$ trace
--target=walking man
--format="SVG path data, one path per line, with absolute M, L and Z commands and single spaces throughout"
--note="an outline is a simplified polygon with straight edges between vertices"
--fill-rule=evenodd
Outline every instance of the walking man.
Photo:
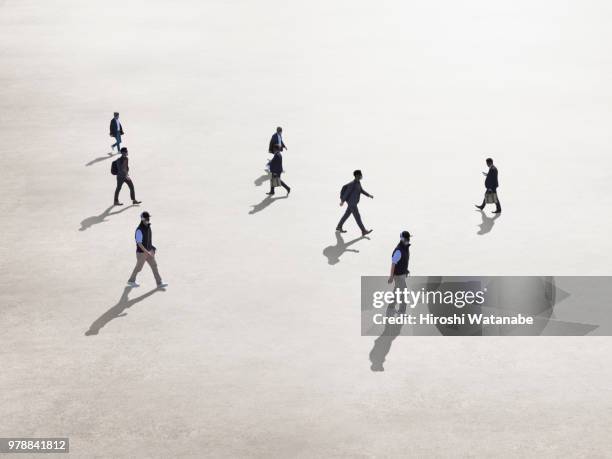
M 282 156 L 279 150 L 276 150 L 272 159 L 269 164 L 270 168 L 271 177 L 270 184 L 270 192 L 266 195 L 274 195 L 275 193 L 274 188 L 277 186 L 282 186 L 287 192 L 288 196 L 291 190 L 291 189 L 286 183 L 281 180 L 281 174 L 283 173 Z
M 112 152 L 116 146 L 118 152 L 120 151 L 121 137 L 124 133 L 122 126 L 119 120 L 119 113 L 114 111 L 114 115 L 110 123 L 110 136 L 116 140 L 116 143 L 111 146 Z
M 410 250 L 409 252 L 411 234 L 407 231 L 402 231 L 400 235 L 400 240 L 393 252 L 390 274 L 388 281 L 389 284 L 394 283 L 396 291 L 398 288 L 402 291 L 407 287 L 406 278 L 410 273 L 408 268 L 410 255 Z M 399 310 L 401 314 L 405 313 L 406 307 L 406 303 L 401 303 Z
M 114 197 L 114 205 L 119 206 L 123 205 L 123 203 L 119 202 L 119 194 L 124 182 L 127 184 L 130 190 L 130 197 L 133 204 L 139 204 L 142 202 L 135 199 L 135 191 L 133 183 L 129 175 L 128 155 L 128 151 L 126 147 L 121 147 L 121 157 L 114 161 L 111 172 L 116 171 L 117 182 Z
M 485 197 L 481 205 L 476 205 L 476 207 L 482 211 L 487 203 L 487 195 L 491 195 L 495 200 L 490 203 L 495 202 L 496 206 L 496 210 L 492 213 L 497 214 L 501 213 L 501 207 L 499 199 L 497 193 L 497 189 L 499 185 L 498 180 L 498 171 L 496 167 L 493 163 L 493 158 L 487 158 L 486 163 L 489 169 L 488 172 L 482 172 L 486 176 L 485 183 L 485 189 L 486 187 Z
M 281 152 L 287 148 L 283 141 L 282 132 L 283 132 L 282 127 L 277 127 L 276 132 L 271 138 L 269 145 L 269 153 L 274 153 L 277 151 Z
M 164 288 L 169 285 L 163 282 L 159 273 L 155 257 L 156 253 L 156 249 L 153 243 L 149 212 L 146 211 L 141 214 L 141 221 L 135 232 L 136 252 L 137 262 L 127 284 L 131 287 L 137 287 L 140 285 L 136 283 L 136 276 L 142 269 L 146 261 L 151 268 L 157 284 L 157 288 Z
M 361 185 L 362 174 L 360 170 L 355 170 L 353 174 L 355 179 L 342 187 L 340 195 L 340 206 L 343 206 L 346 201 L 347 205 L 347 209 L 337 225 L 336 230 L 341 233 L 345 233 L 347 231 L 343 229 L 343 225 L 349 217 L 351 215 L 353 215 L 364 237 L 369 234 L 374 230 L 367 230 L 363 224 L 361 218 L 358 208 L 358 204 L 360 200 L 360 195 L 363 194 L 372 199 L 375 197 L 364 190 Z

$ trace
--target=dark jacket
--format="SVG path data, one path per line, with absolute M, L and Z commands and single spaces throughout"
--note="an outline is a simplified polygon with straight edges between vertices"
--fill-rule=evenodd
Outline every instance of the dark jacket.
M 278 151 L 278 135 L 276 132 L 271 138 L 269 145 L 269 153 L 274 153 L 277 149 Z M 282 140 L 282 135 L 281 137 L 281 151 L 287 148 Z
M 112 118 L 110 124 L 110 134 L 112 137 L 116 137 L 117 135 L 117 124 L 115 118 Z M 119 133 L 120 135 L 124 135 L 123 128 L 122 130 L 122 125 L 120 122 L 120 129 Z
M 485 181 L 485 186 L 487 190 L 497 191 L 495 190 L 499 187 L 498 179 L 498 172 L 497 168 L 493 165 L 489 168 Z
M 274 175 L 279 176 L 282 174 L 283 170 L 282 159 L 282 155 L 278 152 L 276 153 L 275 153 L 272 159 L 269 164 L 270 172 Z
M 117 176 L 119 178 L 124 178 L 128 175 L 129 171 L 129 160 L 127 156 L 121 156 L 117 161 L 117 167 L 118 171 Z
M 358 204 L 360 200 L 360 195 L 363 194 L 369 197 L 371 195 L 364 190 L 361 186 L 360 181 L 354 180 L 343 187 L 343 192 L 341 195 L 341 202 L 347 202 L 348 206 L 353 206 Z

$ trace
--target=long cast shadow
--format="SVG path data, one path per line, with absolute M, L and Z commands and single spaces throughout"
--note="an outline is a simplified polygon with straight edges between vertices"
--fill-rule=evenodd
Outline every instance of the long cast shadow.
M 380 372 L 384 371 L 384 365 L 383 365 L 390 350 L 393 342 L 400 334 L 403 326 L 403 324 L 391 324 L 387 323 L 381 335 L 375 339 L 373 348 L 370 352 L 369 357 L 371 364 L 371 370 L 375 372 Z M 389 307 L 387 315 L 391 310 Z
M 340 262 L 340 257 L 346 252 L 359 253 L 359 250 L 353 249 L 349 249 L 350 246 L 363 239 L 370 239 L 366 236 L 362 236 L 354 239 L 348 242 L 345 242 L 341 233 L 339 232 L 335 232 L 336 240 L 336 245 L 329 246 L 323 249 L 323 255 L 327 257 L 329 265 L 334 265 Z
M 78 231 L 84 231 L 94 225 L 107 221 L 106 218 L 112 215 L 116 215 L 121 213 L 132 207 L 136 206 L 133 204 L 124 207 L 114 212 L 110 212 L 114 205 L 112 205 L 106 209 L 99 215 L 89 217 L 85 219 L 81 222 L 81 226 Z
M 487 216 L 485 212 L 481 210 L 477 210 L 480 212 L 482 220 L 481 224 L 479 225 L 479 229 L 477 233 L 479 235 L 483 235 L 489 233 L 492 229 L 495 223 L 495 220 L 500 217 L 500 213 L 496 214 L 492 217 Z
M 111 158 L 116 155 L 118 155 L 118 153 L 109 152 L 106 156 L 102 156 L 95 158 L 84 165 L 87 167 L 88 167 L 99 162 L 101 162 Z
M 127 315 L 124 310 L 131 307 L 135 304 L 140 302 L 162 289 L 157 288 L 157 287 L 139 296 L 132 299 L 128 299 L 129 292 L 134 289 L 130 287 L 125 287 L 123 292 L 118 302 L 93 322 L 85 333 L 85 336 L 97 335 L 102 328 L 112 320 L 119 317 L 123 317 Z
M 268 196 L 262 201 L 259 203 L 251 206 L 252 208 L 249 212 L 251 215 L 259 212 L 263 210 L 270 205 L 275 201 L 283 199 L 287 199 L 288 196 L 284 196 L 276 197 Z
M 270 176 L 267 172 L 266 174 L 264 174 L 254 180 L 254 184 L 257 186 L 260 186 L 265 183 L 265 182 L 270 180 Z

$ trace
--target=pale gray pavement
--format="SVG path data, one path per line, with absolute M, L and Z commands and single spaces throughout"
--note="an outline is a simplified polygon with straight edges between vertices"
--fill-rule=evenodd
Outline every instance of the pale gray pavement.
M 69 436 L 74 457 L 273 456 L 605 457 L 612 446 L 611 338 L 397 338 L 381 373 L 371 372 L 368 357 L 374 338 L 359 335 L 359 275 L 385 275 L 399 231 L 406 228 L 414 234 L 411 271 L 416 274 L 610 275 L 611 228 L 610 165 L 612 4 L 604 1 L 430 1 L 426 2 L 144 1 L 103 2 L 6 0 L 0 3 L 0 275 L 0 436 Z M 341 214 L 336 195 L 355 167 L 364 170 L 364 187 L 376 197 L 360 206 L 364 223 L 375 230 L 370 240 L 360 240 L 332 266 L 322 250 L 337 243 L 333 230 Z M 87 164 L 111 151 L 108 123 L 114 110 L 121 111 L 137 194 L 144 204 L 98 220 L 111 203 L 114 185 L 109 159 Z M 152 212 L 160 272 L 171 288 L 137 300 L 155 285 L 147 266 L 140 275 L 142 286 L 121 300 L 134 261 L 132 233 L 144 208 Z M 248 212 L 264 199 L 268 184 L 255 185 L 267 158 L 267 141 L 278 123 L 285 128 L 287 182 L 292 188 L 291 198 L 276 200 L 255 215 Z M 477 235 L 481 218 L 472 205 L 481 199 L 485 156 L 493 155 L 499 168 L 504 213 L 486 235 Z M 349 220 L 346 242 L 359 235 Z

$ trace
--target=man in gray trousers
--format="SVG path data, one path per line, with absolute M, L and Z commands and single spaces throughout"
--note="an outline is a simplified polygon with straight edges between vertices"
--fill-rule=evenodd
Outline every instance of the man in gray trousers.
M 336 227 L 336 231 L 342 233 L 347 231 L 343 229 L 343 225 L 352 213 L 362 233 L 362 237 L 370 234 L 373 230 L 367 230 L 362 222 L 360 214 L 357 206 L 360 200 L 360 195 L 363 194 L 372 199 L 374 196 L 365 191 L 361 186 L 362 174 L 360 170 L 355 170 L 353 173 L 354 177 L 353 181 L 343 186 L 340 195 L 341 200 L 340 205 L 341 207 L 346 201 L 347 205 L 347 209 Z

